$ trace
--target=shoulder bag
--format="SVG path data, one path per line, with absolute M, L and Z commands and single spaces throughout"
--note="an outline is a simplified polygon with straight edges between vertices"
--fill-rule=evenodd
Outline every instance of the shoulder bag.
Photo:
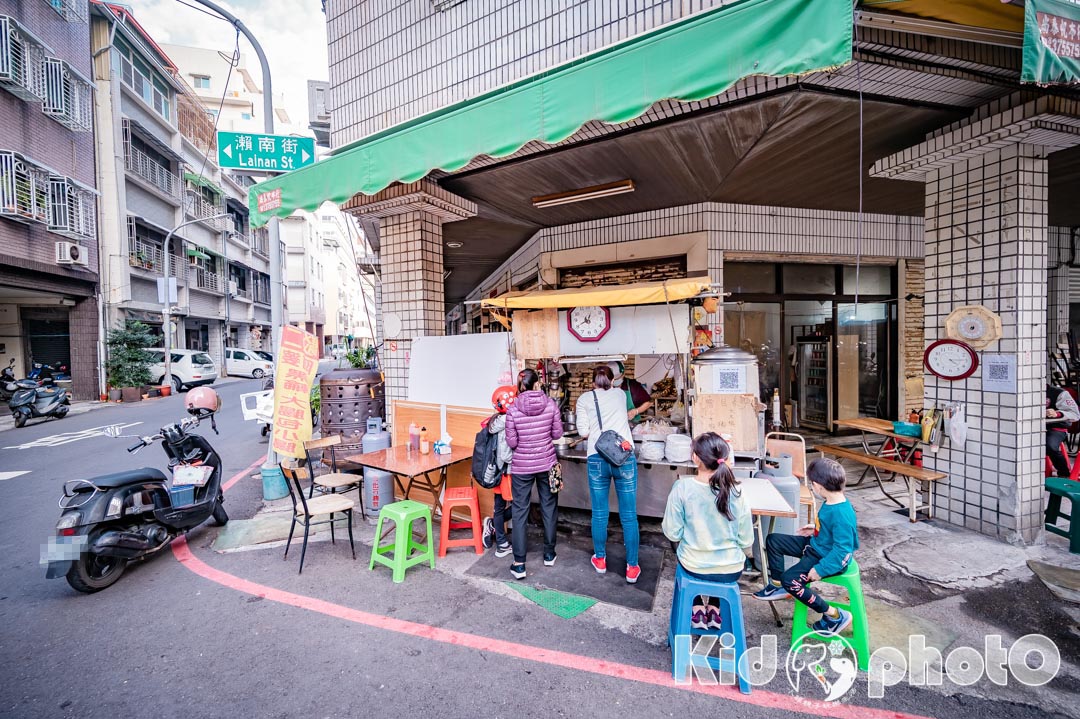
M 600 405 L 595 389 L 593 392 L 598 424 L 601 433 L 596 442 L 596 451 L 607 461 L 614 466 L 622 466 L 633 453 L 633 444 L 623 438 L 613 430 L 603 430 Z

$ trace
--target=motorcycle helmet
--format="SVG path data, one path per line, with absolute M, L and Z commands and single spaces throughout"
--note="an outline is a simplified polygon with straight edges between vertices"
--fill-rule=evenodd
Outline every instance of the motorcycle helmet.
M 511 386 L 501 386 L 495 390 L 492 396 L 492 404 L 496 411 L 501 414 L 505 414 L 516 398 L 516 389 Z
M 185 400 L 185 405 L 189 414 L 202 418 L 213 414 L 220 410 L 221 406 L 221 400 L 218 394 L 212 388 L 203 386 L 193 389 L 188 392 Z

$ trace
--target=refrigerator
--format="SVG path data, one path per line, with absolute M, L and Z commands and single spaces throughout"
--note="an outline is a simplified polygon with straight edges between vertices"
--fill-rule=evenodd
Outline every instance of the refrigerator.
M 833 412 L 832 402 L 833 392 L 833 363 L 832 339 L 823 337 L 801 337 L 796 340 L 796 373 L 798 388 L 798 418 L 800 426 L 827 431 L 832 430 Z

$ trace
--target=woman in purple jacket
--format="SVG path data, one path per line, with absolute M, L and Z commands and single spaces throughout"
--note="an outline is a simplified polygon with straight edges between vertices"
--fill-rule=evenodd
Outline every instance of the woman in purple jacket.
M 526 525 L 534 483 L 537 488 L 544 529 L 544 566 L 553 566 L 556 560 L 555 548 L 557 512 L 557 495 L 551 492 L 548 478 L 549 472 L 557 460 L 553 440 L 563 437 L 563 429 L 557 405 L 543 392 L 536 389 L 539 377 L 533 369 L 525 369 L 519 375 L 517 398 L 507 413 L 506 428 L 506 442 L 515 451 L 511 465 L 512 487 L 512 514 L 513 518 L 512 539 L 514 562 L 511 567 L 511 574 L 516 579 L 523 579 L 526 575 L 525 565 L 527 550 Z

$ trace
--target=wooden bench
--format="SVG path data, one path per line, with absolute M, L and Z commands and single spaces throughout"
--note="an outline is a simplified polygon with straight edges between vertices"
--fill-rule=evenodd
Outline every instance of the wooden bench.
M 814 448 L 823 454 L 834 456 L 838 459 L 848 459 L 861 464 L 894 473 L 904 478 L 908 493 L 908 502 L 907 506 L 910 522 L 917 522 L 917 511 L 926 510 L 928 518 L 933 518 L 934 507 L 932 488 L 928 487 L 924 494 L 926 501 L 922 504 L 917 504 L 916 494 L 919 483 L 929 483 L 945 479 L 947 474 L 880 457 L 870 455 L 862 451 L 821 444 Z M 881 490 L 892 499 L 882 485 Z

